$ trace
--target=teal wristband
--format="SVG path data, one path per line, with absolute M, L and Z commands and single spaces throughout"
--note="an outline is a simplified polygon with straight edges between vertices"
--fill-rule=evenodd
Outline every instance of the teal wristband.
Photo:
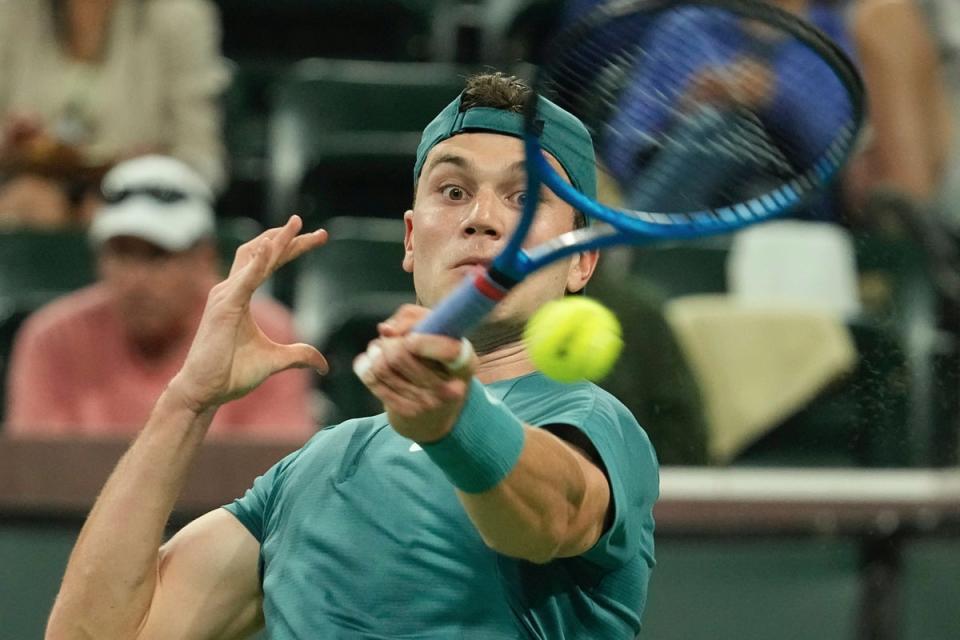
M 523 448 L 525 435 L 523 423 L 501 402 L 491 397 L 480 382 L 473 378 L 470 386 L 468 396 L 460 415 L 451 432 L 437 442 L 422 445 L 423 449 L 431 459 L 445 474 L 454 486 L 466 493 L 482 493 L 494 487 L 508 475 L 515 465 Z

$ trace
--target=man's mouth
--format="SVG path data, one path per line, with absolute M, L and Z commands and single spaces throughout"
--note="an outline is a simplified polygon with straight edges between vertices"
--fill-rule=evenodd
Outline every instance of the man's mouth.
M 468 267 L 478 267 L 488 268 L 492 262 L 491 258 L 472 256 L 463 259 L 454 264 L 453 268 Z

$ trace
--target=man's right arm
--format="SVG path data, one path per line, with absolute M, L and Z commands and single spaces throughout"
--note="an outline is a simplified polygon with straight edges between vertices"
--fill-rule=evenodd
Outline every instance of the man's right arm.
M 261 622 L 258 570 L 259 544 L 233 515 L 222 509 L 209 513 L 184 528 L 161 548 L 164 527 L 212 416 L 212 410 L 197 416 L 179 403 L 173 392 L 167 392 L 159 401 L 147 425 L 109 478 L 77 541 L 48 624 L 46 637 L 51 640 L 79 638 L 237 638 L 256 629 Z
M 228 278 L 212 289 L 184 366 L 163 393 L 141 433 L 113 471 L 89 515 L 72 552 L 46 634 L 49 640 L 91 639 L 104 640 L 235 637 L 259 625 L 258 541 L 228 512 L 219 509 L 192 523 L 161 548 L 164 528 L 218 406 L 248 393 L 272 374 L 292 367 L 312 367 L 325 373 L 327 362 L 314 347 L 304 344 L 277 344 L 266 337 L 250 316 L 250 300 L 255 290 L 280 266 L 327 241 L 323 231 L 300 235 L 301 221 L 294 215 L 283 228 L 269 230 L 239 249 Z

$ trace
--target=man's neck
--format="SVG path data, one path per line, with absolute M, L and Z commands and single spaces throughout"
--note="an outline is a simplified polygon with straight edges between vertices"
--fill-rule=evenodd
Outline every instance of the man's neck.
M 532 373 L 535 369 L 521 340 L 507 345 L 503 345 L 492 351 L 478 354 L 479 362 L 475 375 L 480 382 L 487 384 Z
M 523 341 L 524 324 L 511 319 L 485 323 L 469 336 L 478 355 L 479 363 L 475 375 L 482 383 L 487 384 L 501 380 L 513 378 L 533 372 L 535 368 L 529 359 Z
M 130 347 L 139 359 L 152 365 L 161 365 L 174 355 L 179 355 L 183 346 L 184 336 L 172 332 L 165 336 L 135 337 L 131 336 L 129 340 Z

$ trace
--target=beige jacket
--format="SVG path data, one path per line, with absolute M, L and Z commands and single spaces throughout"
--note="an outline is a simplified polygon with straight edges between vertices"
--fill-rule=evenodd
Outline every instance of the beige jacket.
M 219 98 L 229 79 L 229 72 L 219 52 L 220 26 L 216 8 L 207 0 L 116 0 L 104 61 L 93 66 L 67 59 L 56 37 L 50 0 L 0 0 L 0 119 L 12 112 L 38 115 L 51 131 L 73 136 L 92 162 L 108 162 L 150 147 L 182 159 L 206 177 L 216 190 L 223 186 L 225 179 Z

